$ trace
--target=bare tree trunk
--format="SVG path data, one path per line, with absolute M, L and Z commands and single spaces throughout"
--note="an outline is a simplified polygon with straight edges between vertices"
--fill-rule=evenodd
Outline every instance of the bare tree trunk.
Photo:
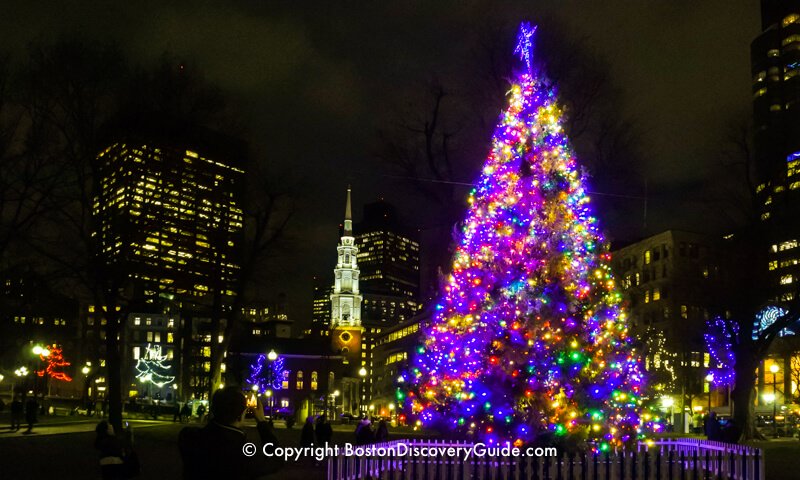
M 106 346 L 106 356 L 107 394 L 109 413 L 109 421 L 117 433 L 122 431 L 122 393 L 121 356 L 118 335 L 120 331 L 119 315 L 116 311 L 116 305 L 108 306 L 106 336 L 105 342 Z
M 756 430 L 754 419 L 755 419 L 754 402 L 756 377 L 755 372 L 759 363 L 758 358 L 750 352 L 741 352 L 736 357 L 735 376 L 736 380 L 735 385 L 732 391 L 732 399 L 734 403 L 734 412 L 733 417 L 735 425 L 741 429 L 739 437 L 739 442 L 755 439 L 761 439 L 765 438 Z

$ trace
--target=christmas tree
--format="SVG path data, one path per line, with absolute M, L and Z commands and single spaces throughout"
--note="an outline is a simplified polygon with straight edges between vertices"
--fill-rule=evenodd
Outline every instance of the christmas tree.
M 472 191 L 459 245 L 440 301 L 406 379 L 412 386 L 407 393 L 398 390 L 398 396 L 424 424 L 441 428 L 457 435 L 472 436 L 488 443 L 509 442 L 519 445 L 561 437 L 592 441 L 601 451 L 637 439 L 643 379 L 640 362 L 629 337 L 620 295 L 610 269 L 610 256 L 596 220 L 591 212 L 583 178 L 560 122 L 562 112 L 553 89 L 535 67 L 532 57 L 532 39 L 535 29 L 523 22 L 516 51 L 524 61 L 524 68 L 511 88 L 508 108 L 501 116 L 477 187 Z
M 55 344 L 45 349 L 48 353 L 47 355 L 41 354 L 39 359 L 47 363 L 45 370 L 37 371 L 38 376 L 42 377 L 46 375 L 50 378 L 57 380 L 68 382 L 72 381 L 72 377 L 67 374 L 64 369 L 72 364 L 64 359 L 62 348 Z
M 170 375 L 171 366 L 165 363 L 168 359 L 167 355 L 162 355 L 161 346 L 148 344 L 146 348 L 145 354 L 140 357 L 135 368 L 137 372 L 136 378 L 144 382 L 148 382 L 160 387 L 172 383 L 175 379 L 174 375 Z

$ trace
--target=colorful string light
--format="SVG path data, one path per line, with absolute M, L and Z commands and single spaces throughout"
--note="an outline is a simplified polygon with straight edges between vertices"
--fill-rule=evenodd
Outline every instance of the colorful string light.
M 602 451 L 637 439 L 643 380 L 640 359 L 628 335 L 627 321 L 610 267 L 610 255 L 591 210 L 579 167 L 560 122 L 562 113 L 553 88 L 528 67 L 511 88 L 508 108 L 501 116 L 477 187 L 472 191 L 460 241 L 433 320 L 401 386 L 396 397 L 424 424 L 492 443 L 509 441 L 518 446 L 541 439 L 543 435 L 589 439 Z M 517 49 L 524 62 L 530 62 L 532 27 L 523 23 Z

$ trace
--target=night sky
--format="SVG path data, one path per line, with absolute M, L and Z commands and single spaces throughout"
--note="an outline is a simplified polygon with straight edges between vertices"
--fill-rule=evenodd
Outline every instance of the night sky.
M 270 294 L 287 291 L 294 320 L 305 324 L 310 318 L 311 279 L 315 275 L 331 275 L 346 185 L 352 183 L 357 221 L 362 203 L 382 197 L 398 205 L 408 224 L 427 226 L 436 219 L 413 216 L 421 204 L 389 174 L 396 173 L 378 158 L 378 131 L 386 129 L 432 77 L 447 81 L 479 71 L 474 54 L 478 37 L 495 27 L 511 38 L 521 19 L 539 23 L 540 29 L 560 28 L 559 36 L 580 42 L 591 55 L 608 64 L 620 101 L 619 112 L 637 121 L 644 158 L 640 169 L 648 179 L 649 195 L 647 228 L 621 233 L 608 226 L 611 239 L 622 240 L 674 227 L 702 229 L 709 211 L 703 196 L 711 179 L 720 174 L 720 145 L 729 122 L 750 110 L 749 42 L 759 33 L 759 9 L 757 0 L 582 1 L 484 2 L 475 1 L 365 2 L 340 1 L 250 2 L 117 2 L 115 6 L 85 1 L 38 2 L 13 0 L 5 3 L 0 21 L 0 50 L 19 60 L 30 40 L 49 40 L 63 34 L 115 41 L 138 63 L 154 63 L 165 51 L 194 64 L 225 91 L 239 118 L 248 126 L 248 142 L 263 151 L 277 180 L 295 186 L 297 209 L 289 236 L 265 270 L 262 289 Z M 491 129 L 473 151 L 463 153 L 456 163 L 467 166 L 455 177 L 467 182 L 476 177 L 475 167 L 488 152 Z M 496 113 L 504 109 L 504 98 L 497 96 Z

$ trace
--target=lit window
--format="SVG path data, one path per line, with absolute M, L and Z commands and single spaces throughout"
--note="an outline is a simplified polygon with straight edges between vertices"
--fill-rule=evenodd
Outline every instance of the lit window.
M 782 275 L 780 279 L 780 283 L 781 285 L 785 285 L 793 283 L 793 276 L 791 275 Z
M 653 291 L 652 298 L 653 302 L 654 301 L 660 300 L 661 297 L 659 288 L 655 288 Z
M 303 373 L 300 369 L 297 373 L 296 378 L 296 389 L 298 390 L 302 390 L 303 388 Z
M 134 360 L 138 360 L 140 357 L 140 347 L 138 346 L 134 347 L 133 348 L 133 358 Z

